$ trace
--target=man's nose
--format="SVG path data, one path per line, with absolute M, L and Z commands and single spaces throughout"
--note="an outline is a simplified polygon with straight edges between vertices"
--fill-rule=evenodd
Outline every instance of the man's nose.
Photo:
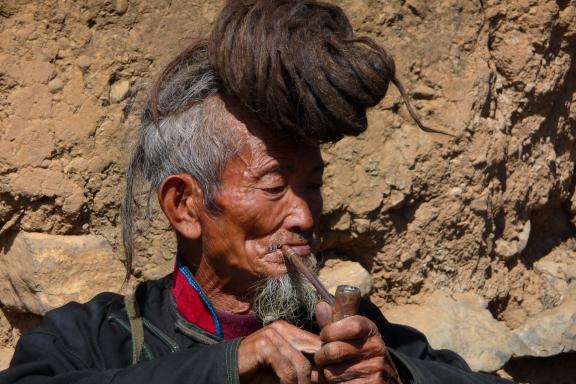
M 293 195 L 289 207 L 289 213 L 286 217 L 284 224 L 285 228 L 291 231 L 298 232 L 308 232 L 314 229 L 316 219 L 314 210 L 306 199 L 293 193 Z

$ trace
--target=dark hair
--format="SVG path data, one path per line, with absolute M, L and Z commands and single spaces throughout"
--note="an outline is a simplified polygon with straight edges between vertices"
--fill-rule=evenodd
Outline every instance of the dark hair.
M 352 27 L 342 9 L 334 5 L 311 0 L 229 0 L 221 12 L 209 40 L 209 50 L 210 60 L 223 86 L 222 90 L 239 100 L 243 106 L 253 112 L 263 121 L 279 132 L 287 132 L 309 140 L 321 142 L 337 141 L 345 135 L 358 135 L 367 128 L 366 109 L 379 103 L 386 93 L 390 82 L 395 83 L 402 95 L 410 113 L 422 130 L 436 131 L 423 126 L 411 106 L 400 82 L 396 79 L 394 60 L 384 49 L 368 37 L 358 37 L 354 35 Z

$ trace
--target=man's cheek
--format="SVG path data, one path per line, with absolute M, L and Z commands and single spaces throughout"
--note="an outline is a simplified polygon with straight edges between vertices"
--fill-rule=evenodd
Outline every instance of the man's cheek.
M 253 209 L 249 210 L 247 208 L 245 212 L 242 216 L 242 225 L 246 228 L 247 238 L 252 239 L 261 239 L 267 241 L 267 246 L 269 241 L 274 239 L 270 239 L 281 227 L 282 222 L 281 221 L 282 217 L 272 205 L 268 204 L 259 204 L 257 210 Z

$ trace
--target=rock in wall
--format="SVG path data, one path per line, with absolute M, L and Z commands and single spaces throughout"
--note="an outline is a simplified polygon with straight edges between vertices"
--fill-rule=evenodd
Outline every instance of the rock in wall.
M 394 89 L 369 115 L 370 127 L 365 134 L 325 147 L 325 212 L 321 221 L 320 242 L 325 258 L 354 260 L 372 273 L 372 299 L 405 322 L 418 305 L 427 314 L 430 294 L 439 292 L 459 304 L 458 294 L 465 291 L 485 304 L 472 306 L 478 320 L 491 317 L 516 335 L 531 325 L 529 318 L 570 306 L 576 259 L 575 127 L 576 47 L 576 6 L 567 0 L 475 1 L 339 0 L 358 32 L 379 40 L 396 59 L 398 77 L 404 82 L 425 124 L 451 132 L 455 138 L 418 131 Z M 51 244 L 68 244 L 60 236 L 89 237 L 103 258 L 121 259 L 118 210 L 129 144 L 137 124 L 139 110 L 151 81 L 165 63 L 194 37 L 207 34 L 222 2 L 177 0 L 47 1 L 0 0 L 0 231 L 1 273 L 17 278 L 20 259 L 31 263 L 41 257 L 32 250 L 17 252 L 14 238 L 35 239 L 39 232 Z M 170 270 L 175 247 L 165 221 L 158 214 L 151 223 L 141 221 L 135 274 L 138 279 L 158 277 Z M 50 307 L 43 288 L 31 298 L 15 291 L 0 297 L 3 309 L 39 313 Z M 117 290 L 123 280 L 116 263 L 101 262 L 108 289 Z M 66 298 L 86 298 L 85 287 L 71 282 Z M 533 346 L 503 348 L 512 356 L 529 356 Z M 477 370 L 496 370 L 495 366 L 478 363 Z M 13 325 L 2 328 L 13 332 Z

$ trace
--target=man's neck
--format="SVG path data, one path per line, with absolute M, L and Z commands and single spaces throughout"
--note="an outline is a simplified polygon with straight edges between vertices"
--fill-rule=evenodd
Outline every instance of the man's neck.
M 217 275 L 212 267 L 201 257 L 199 264 L 191 263 L 187 256 L 182 254 L 182 260 L 189 268 L 193 274 L 195 279 L 200 286 L 202 290 L 216 310 L 222 312 L 226 312 L 238 314 L 245 314 L 249 312 L 251 308 L 251 296 L 244 294 L 232 293 L 232 291 L 226 287 L 223 279 Z
M 249 298 L 243 297 L 227 292 L 223 286 L 217 275 L 213 273 L 213 269 L 208 265 L 201 263 L 195 274 L 195 278 L 212 304 L 218 311 L 240 314 L 248 313 L 251 307 L 251 302 Z

